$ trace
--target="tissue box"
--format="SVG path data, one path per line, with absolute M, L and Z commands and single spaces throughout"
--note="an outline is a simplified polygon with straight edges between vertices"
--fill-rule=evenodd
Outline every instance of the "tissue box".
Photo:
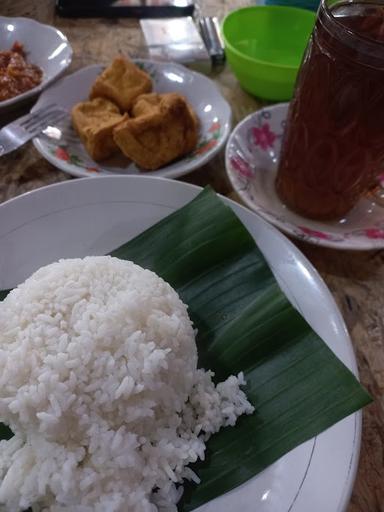
M 201 36 L 191 16 L 186 18 L 148 19 L 143 19 L 140 22 L 148 48 L 150 58 L 154 60 L 162 60 L 178 62 L 198 71 L 210 73 L 211 69 L 211 60 Z

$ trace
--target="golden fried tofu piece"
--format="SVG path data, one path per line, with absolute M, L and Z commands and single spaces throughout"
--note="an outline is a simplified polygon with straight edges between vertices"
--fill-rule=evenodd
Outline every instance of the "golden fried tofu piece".
M 161 99 L 163 95 L 156 93 L 149 93 L 147 94 L 143 94 L 136 98 L 133 104 L 132 108 L 130 112 L 132 117 L 137 117 L 157 112 L 160 110 Z
M 90 98 L 103 97 L 109 99 L 118 105 L 122 111 L 128 111 L 131 107 L 135 99 L 141 94 L 150 92 L 152 89 L 152 82 L 148 74 L 137 67 L 133 62 L 122 56 L 118 56 L 113 60 L 112 64 L 101 73 L 94 83 L 91 90 Z
M 189 112 L 184 119 L 187 123 L 188 129 L 184 132 L 185 138 L 186 154 L 195 148 L 197 141 L 199 122 L 197 117 L 192 107 L 182 95 L 175 93 L 166 93 L 162 94 L 152 93 L 140 95 L 134 102 L 131 112 L 132 117 L 139 117 L 145 115 L 154 114 L 159 111 L 160 115 L 167 110 L 177 101 L 183 101 L 186 105 Z
M 94 98 L 96 99 L 79 103 L 74 106 L 71 113 L 73 125 L 80 137 L 92 159 L 99 161 L 107 158 L 120 151 L 113 138 L 113 129 L 121 122 L 128 119 L 128 114 L 121 115 L 118 107 L 110 101 L 102 98 Z
M 176 93 L 166 93 L 162 94 L 152 93 L 143 94 L 138 97 L 133 104 L 131 112 L 132 117 L 137 117 L 148 114 L 153 113 L 159 109 L 161 105 L 170 100 L 172 101 L 172 98 L 180 97 L 184 100 L 188 108 L 191 117 L 197 129 L 198 129 L 199 123 L 198 119 L 193 109 L 184 96 L 180 95 Z
M 182 95 L 175 93 L 149 94 L 141 96 L 135 103 L 131 112 L 135 117 L 127 120 L 117 126 L 113 131 L 115 141 L 125 155 L 143 169 L 152 170 L 157 169 L 178 158 L 190 152 L 196 147 L 198 138 L 198 118 Z

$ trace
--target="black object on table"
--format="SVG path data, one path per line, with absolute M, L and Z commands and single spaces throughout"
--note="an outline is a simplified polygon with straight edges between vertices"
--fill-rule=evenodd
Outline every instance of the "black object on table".
M 149 18 L 191 16 L 194 11 L 194 0 L 56 0 L 56 11 L 58 15 L 69 17 L 118 17 Z

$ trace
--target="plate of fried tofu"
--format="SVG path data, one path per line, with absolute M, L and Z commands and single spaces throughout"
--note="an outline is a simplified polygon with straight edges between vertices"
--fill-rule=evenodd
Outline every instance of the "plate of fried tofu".
M 231 109 L 214 82 L 207 77 L 176 63 L 135 60 L 119 55 L 107 66 L 95 65 L 84 68 L 62 79 L 42 94 L 32 111 L 53 103 L 68 111 L 68 115 L 55 126 L 50 126 L 33 141 L 36 148 L 47 160 L 60 169 L 78 177 L 112 174 L 145 174 L 176 178 L 197 169 L 213 158 L 224 146 L 231 128 Z

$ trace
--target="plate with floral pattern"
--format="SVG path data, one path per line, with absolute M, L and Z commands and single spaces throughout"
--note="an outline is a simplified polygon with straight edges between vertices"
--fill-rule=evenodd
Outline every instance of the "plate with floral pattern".
M 79 177 L 123 174 L 141 174 L 172 178 L 176 178 L 202 166 L 212 159 L 225 144 L 231 128 L 231 109 L 212 80 L 201 74 L 175 63 L 139 60 L 135 62 L 152 77 L 154 91 L 159 93 L 170 92 L 177 92 L 184 95 L 195 110 L 200 122 L 199 140 L 194 152 L 155 171 L 143 171 L 122 155 L 98 163 L 91 159 L 73 128 L 69 116 L 54 127 L 50 127 L 33 140 L 35 147 L 50 163 L 69 174 Z M 94 65 L 82 69 L 60 80 L 53 86 L 42 93 L 32 112 L 49 104 L 55 103 L 69 112 L 76 103 L 87 99 L 93 82 L 105 67 L 101 65 Z
M 341 220 L 326 222 L 307 219 L 289 210 L 277 196 L 274 185 L 282 140 L 285 128 L 288 104 L 283 103 L 261 109 L 251 114 L 236 126 L 229 138 L 226 149 L 226 168 L 228 176 L 234 188 L 245 204 L 282 231 L 294 237 L 313 244 L 339 249 L 356 250 L 370 250 L 384 247 L 384 209 L 375 198 L 368 196 L 362 198 L 354 208 Z

